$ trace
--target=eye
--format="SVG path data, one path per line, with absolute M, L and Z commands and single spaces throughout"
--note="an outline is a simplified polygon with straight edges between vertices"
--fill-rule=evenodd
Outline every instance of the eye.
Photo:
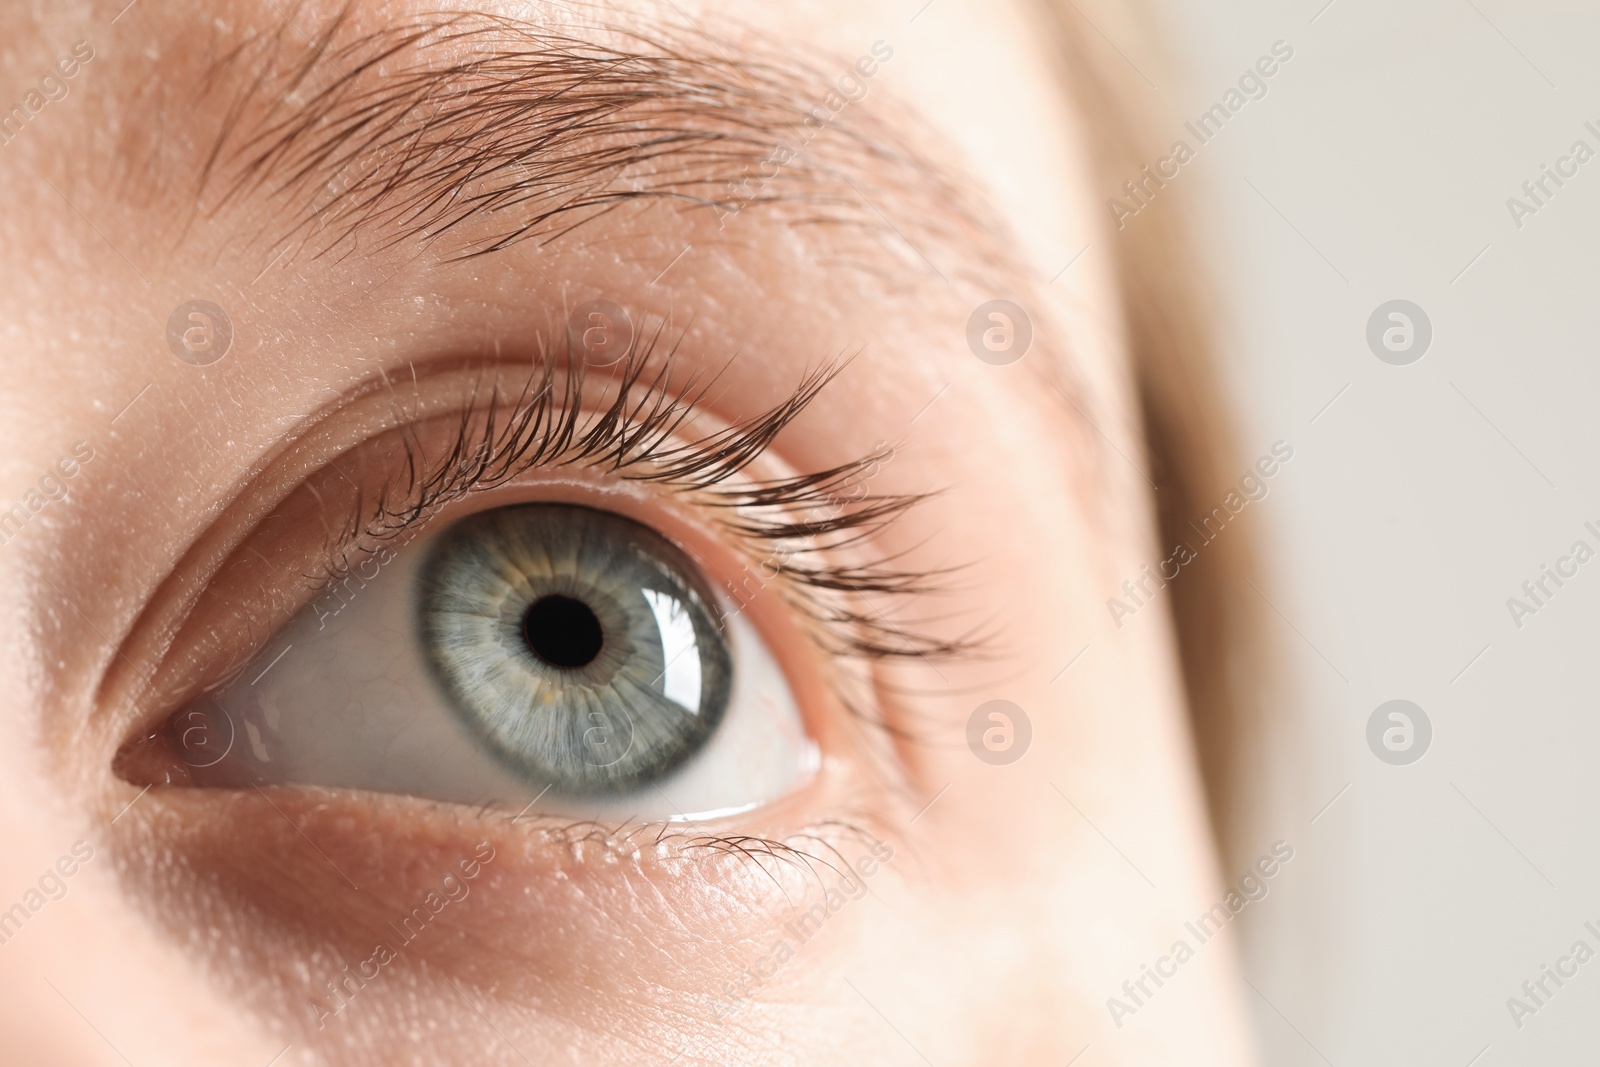
M 696 753 L 721 724 L 729 698 L 733 662 L 721 628 L 709 613 L 688 559 L 665 539 L 635 522 L 602 512 L 559 504 L 499 508 L 459 522 L 435 543 L 424 564 L 418 604 L 420 639 L 434 674 L 458 715 L 512 771 L 564 794 L 615 794 L 662 781 Z
M 520 503 L 477 512 L 400 549 L 380 548 L 357 563 L 344 580 L 305 607 L 237 678 L 191 702 L 168 721 L 164 737 L 194 785 L 303 784 L 363 789 L 596 818 L 686 819 L 732 814 L 788 794 L 817 768 L 818 753 L 774 655 L 742 613 L 728 611 L 688 553 L 641 522 L 614 513 L 565 503 Z
M 923 496 L 872 490 L 894 451 L 881 443 L 863 457 L 798 473 L 781 456 L 766 456 L 772 443 L 838 372 L 825 366 L 803 378 L 779 403 L 726 422 L 709 410 L 707 382 L 674 377 L 671 352 L 631 351 L 616 373 L 592 381 L 574 354 L 518 365 L 441 361 L 398 389 L 385 373 L 318 418 L 243 490 L 234 512 L 249 518 L 219 522 L 215 561 L 170 638 L 164 680 L 146 691 L 145 727 L 122 745 L 116 771 L 129 782 L 234 789 L 273 784 L 362 791 L 623 824 L 726 817 L 828 785 L 817 737 L 842 756 L 826 768 L 850 768 L 849 751 L 874 752 L 895 727 L 876 703 L 874 662 L 932 661 L 970 648 L 970 642 L 895 620 L 896 604 L 935 594 L 946 570 L 912 570 L 873 542 Z

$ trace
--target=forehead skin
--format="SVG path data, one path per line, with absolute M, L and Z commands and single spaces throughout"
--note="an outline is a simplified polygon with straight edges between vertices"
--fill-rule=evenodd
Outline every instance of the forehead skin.
M 0 1024 L 19 1063 L 266 1063 L 290 1042 L 273 989 L 290 980 L 258 931 L 211 926 L 216 913 L 185 897 L 174 812 L 152 803 L 110 822 L 137 793 L 107 771 L 122 720 L 101 701 L 109 681 L 145 669 L 127 650 L 143 607 L 245 477 L 305 415 L 381 369 L 539 331 L 564 301 L 621 292 L 684 326 L 688 346 L 714 366 L 740 355 L 727 390 L 735 409 L 772 401 L 807 367 L 849 351 L 863 354 L 799 427 L 783 459 L 803 468 L 864 454 L 876 439 L 906 439 L 906 488 L 954 487 L 922 517 L 946 558 L 979 559 L 974 611 L 1001 619 L 1008 662 L 949 669 L 953 686 L 924 710 L 960 729 L 978 690 L 1037 708 L 1035 750 L 1010 774 L 978 774 L 962 745 L 916 755 L 920 800 L 951 791 L 897 838 L 916 857 L 873 888 L 892 904 L 840 931 L 831 954 L 791 968 L 782 1004 L 756 1007 L 719 1029 L 673 1017 L 629 982 L 557 990 L 609 1002 L 622 1045 L 598 1043 L 606 1024 L 543 1041 L 538 1003 L 448 1002 L 449 986 L 420 981 L 343 1047 L 323 1048 L 335 1062 L 524 1062 L 508 1046 L 589 1062 L 664 1062 L 697 1031 L 696 1062 L 1066 1062 L 1091 1042 L 1101 1063 L 1245 1063 L 1229 945 L 1207 949 L 1137 1031 L 1111 1029 L 1103 1001 L 1220 895 L 1209 855 L 1165 626 L 1106 627 L 1103 594 L 1150 557 L 1143 483 L 1076 421 L 1063 389 L 1126 454 L 1137 455 L 1115 295 L 1080 138 L 1025 4 L 860 1 L 805 4 L 481 5 L 476 12 L 621 49 L 634 28 L 652 52 L 688 55 L 723 83 L 722 109 L 681 121 L 711 129 L 886 40 L 895 53 L 792 176 L 794 198 L 717 226 L 714 213 L 656 200 L 593 218 L 559 240 L 543 229 L 519 246 L 461 261 L 498 231 L 482 219 L 424 237 L 441 219 L 384 199 L 359 244 L 305 212 L 332 175 L 305 168 L 251 185 L 249 144 L 270 145 L 275 114 L 243 90 L 259 75 L 295 103 L 344 79 L 317 32 L 339 13 L 332 5 L 153 1 L 40 5 L 0 0 L 6 26 L 0 108 L 20 99 L 81 39 L 95 55 L 0 151 L 0 427 L 0 507 L 21 499 L 79 439 L 96 449 L 67 501 L 52 503 L 0 552 L 0 722 L 12 742 L 0 747 L 0 909 L 19 898 L 75 839 L 96 842 L 97 856 L 0 956 Z M 965 348 L 966 319 L 978 302 L 1013 295 L 1035 312 L 1036 352 L 1010 369 L 979 364 Z M 237 334 L 226 361 L 202 372 L 173 358 L 164 340 L 171 309 L 198 296 L 227 307 Z M 367 1 L 347 9 L 352 33 L 403 25 L 429 8 Z M 530 916 L 484 891 L 483 908 L 504 921 L 482 938 L 515 940 Z M 448 48 L 355 75 L 356 89 L 453 57 Z M 262 64 L 248 42 L 279 32 L 289 67 Z M 708 155 L 677 177 L 714 185 L 727 176 Z M 624 175 L 633 188 L 666 189 L 662 172 L 642 163 Z M 1096 651 L 1057 684 L 1058 668 L 1087 642 Z M 280 80 L 306 55 L 317 58 L 301 87 Z M 312 165 L 314 137 L 279 161 Z M 208 966 L 240 975 L 224 988 L 206 978 Z M 1105 845 L 1139 858 L 1138 880 Z M 220 143 L 225 128 L 261 134 Z

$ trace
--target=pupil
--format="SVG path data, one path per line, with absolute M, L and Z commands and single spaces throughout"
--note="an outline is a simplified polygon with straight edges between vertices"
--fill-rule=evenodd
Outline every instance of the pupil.
M 603 645 L 603 631 L 593 611 L 580 600 L 557 594 L 551 594 L 537 600 L 529 608 L 524 618 L 523 635 L 530 649 L 544 662 L 557 668 L 578 668 L 587 665 L 597 657 Z

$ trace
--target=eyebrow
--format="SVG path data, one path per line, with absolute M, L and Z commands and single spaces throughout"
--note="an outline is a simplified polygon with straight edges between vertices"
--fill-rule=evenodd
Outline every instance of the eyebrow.
M 960 188 L 859 102 L 869 93 L 876 62 L 829 60 L 715 39 L 701 31 L 603 28 L 590 39 L 482 13 L 440 13 L 361 32 L 348 7 L 308 36 L 288 16 L 274 32 L 247 39 L 211 62 L 199 87 L 202 96 L 228 98 L 222 130 L 201 167 L 197 196 L 209 212 L 255 197 L 277 204 L 270 239 L 319 239 L 323 250 L 453 238 L 451 259 L 487 254 L 524 240 L 555 241 L 624 205 L 668 201 L 712 214 L 721 224 L 751 208 L 807 225 L 852 226 L 912 242 L 865 192 L 894 202 L 894 214 L 935 240 L 994 232 L 967 213 Z

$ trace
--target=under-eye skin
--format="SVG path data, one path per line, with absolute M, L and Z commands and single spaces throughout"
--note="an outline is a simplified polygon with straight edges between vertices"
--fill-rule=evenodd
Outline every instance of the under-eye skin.
M 588 508 L 534 504 L 498 508 L 463 519 L 437 539 L 428 555 L 419 589 L 418 622 L 433 674 L 464 721 L 510 769 L 561 794 L 620 793 L 663 779 L 696 753 L 722 722 L 731 691 L 733 663 L 722 629 L 709 610 L 690 560 L 669 542 L 634 521 Z

